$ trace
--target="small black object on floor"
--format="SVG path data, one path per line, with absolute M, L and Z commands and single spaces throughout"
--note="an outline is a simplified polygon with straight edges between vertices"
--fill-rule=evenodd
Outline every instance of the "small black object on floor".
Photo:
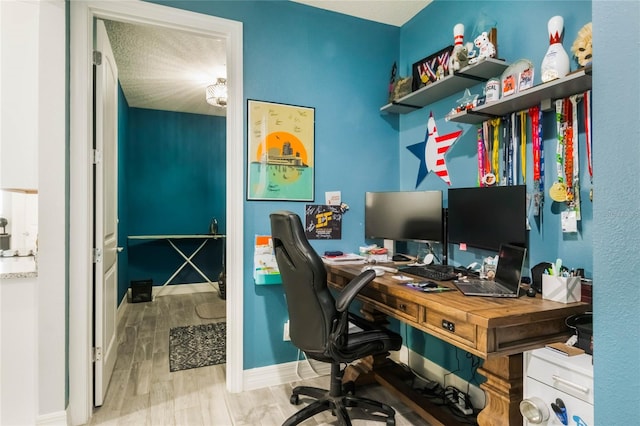
M 131 290 L 131 299 L 132 303 L 148 302 L 152 301 L 152 289 L 153 283 L 152 279 L 147 279 L 143 280 L 136 280 L 132 281 L 130 286 Z

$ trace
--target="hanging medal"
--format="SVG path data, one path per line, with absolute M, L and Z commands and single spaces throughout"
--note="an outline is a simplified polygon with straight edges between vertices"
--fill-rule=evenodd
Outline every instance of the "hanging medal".
M 563 157 L 564 155 L 564 139 L 563 116 L 563 107 L 564 103 L 563 100 L 555 100 L 556 114 L 556 128 L 557 134 L 556 157 L 557 180 L 552 185 L 549 191 L 550 198 L 557 202 L 562 202 L 566 201 L 567 191 L 564 179 Z
M 483 132 L 484 122 L 482 127 L 477 128 L 477 145 L 478 167 L 478 178 L 480 185 L 478 186 L 484 186 L 483 178 L 486 173 L 485 166 L 486 162 L 485 157 L 485 151 L 484 130 Z
M 492 132 L 491 153 L 491 157 L 489 170 L 485 174 L 482 179 L 485 186 L 492 186 L 498 182 L 499 170 L 499 135 L 500 121 L 502 121 L 498 118 L 496 119 L 490 120 L 489 124 L 490 124 Z

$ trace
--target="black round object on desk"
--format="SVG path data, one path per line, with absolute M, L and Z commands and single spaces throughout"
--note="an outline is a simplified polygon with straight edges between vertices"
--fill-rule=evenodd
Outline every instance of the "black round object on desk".
M 535 297 L 537 292 L 536 293 L 536 289 L 533 287 L 531 287 L 527 289 L 526 295 L 529 297 Z

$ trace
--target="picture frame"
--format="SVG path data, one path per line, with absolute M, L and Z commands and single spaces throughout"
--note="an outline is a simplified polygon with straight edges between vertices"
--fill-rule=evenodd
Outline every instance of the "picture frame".
M 533 87 L 534 75 L 534 71 L 533 67 L 523 71 L 519 73 L 518 90 L 519 92 Z
M 448 75 L 449 61 L 453 49 L 453 45 L 450 45 L 433 54 L 426 57 L 416 62 L 412 66 L 412 91 L 416 91 L 420 88 L 444 78 Z
M 247 200 L 314 201 L 315 108 L 248 99 L 247 107 Z

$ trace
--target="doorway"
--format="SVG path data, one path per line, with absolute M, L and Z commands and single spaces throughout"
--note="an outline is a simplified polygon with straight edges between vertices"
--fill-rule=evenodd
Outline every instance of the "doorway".
M 93 196 L 91 172 L 92 98 L 91 55 L 93 43 L 93 21 L 97 18 L 171 28 L 224 39 L 226 43 L 229 104 L 227 108 L 226 166 L 226 217 L 236 219 L 227 223 L 226 263 L 227 267 L 227 391 L 242 392 L 243 262 L 243 145 L 237 141 L 243 141 L 243 122 L 242 23 L 144 2 L 110 2 L 88 1 L 84 2 L 71 2 L 70 73 L 70 185 L 69 190 L 70 202 L 69 223 L 74 224 L 69 230 L 69 402 L 69 415 L 75 425 L 87 422 L 91 415 L 93 396 L 93 378 L 91 358 L 93 299 L 92 280 L 91 239 L 94 214 L 91 201 Z

